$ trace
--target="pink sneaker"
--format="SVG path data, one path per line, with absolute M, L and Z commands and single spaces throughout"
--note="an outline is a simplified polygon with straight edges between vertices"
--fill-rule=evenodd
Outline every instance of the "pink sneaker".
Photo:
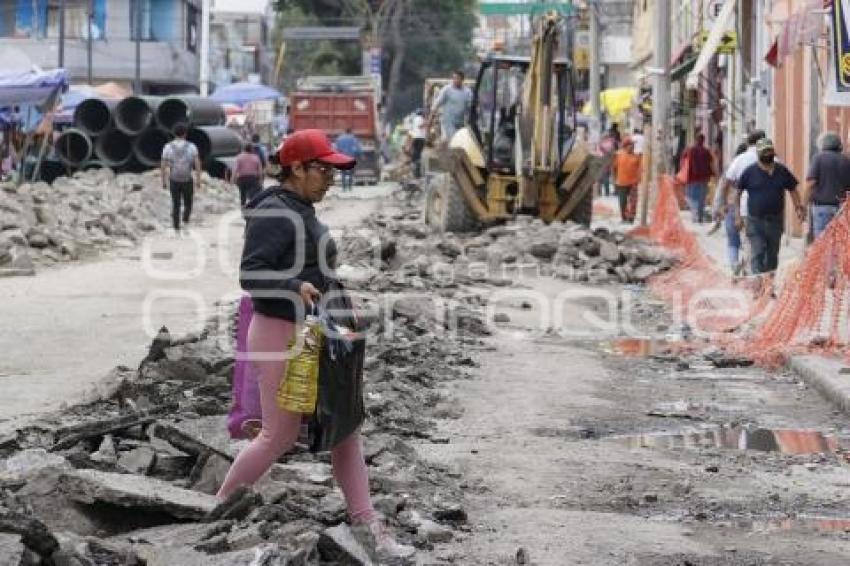
M 401 544 L 395 540 L 382 517 L 377 517 L 368 521 L 355 523 L 351 528 L 361 541 L 367 541 L 367 550 L 379 564 L 407 564 L 409 559 L 417 552 L 413 546 Z

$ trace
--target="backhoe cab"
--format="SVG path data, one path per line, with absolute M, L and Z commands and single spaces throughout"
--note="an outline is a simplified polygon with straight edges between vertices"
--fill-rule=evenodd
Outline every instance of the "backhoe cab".
M 443 231 L 456 232 L 470 231 L 479 226 L 509 219 L 518 214 L 531 214 L 547 222 L 571 220 L 590 225 L 592 211 L 592 189 L 602 170 L 604 159 L 592 155 L 576 137 L 573 71 L 570 62 L 554 59 L 561 19 L 553 13 L 538 21 L 531 57 L 492 56 L 481 64 L 473 92 L 473 102 L 467 126 L 455 133 L 442 157 L 443 173 L 432 176 L 426 201 L 425 221 Z

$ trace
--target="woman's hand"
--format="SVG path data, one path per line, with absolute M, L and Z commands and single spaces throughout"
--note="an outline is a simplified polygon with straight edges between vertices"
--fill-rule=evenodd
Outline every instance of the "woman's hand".
M 312 309 L 314 305 L 314 301 L 319 299 L 321 297 L 321 293 L 309 282 L 306 281 L 301 284 L 299 292 L 301 297 L 304 302 L 306 306 Z

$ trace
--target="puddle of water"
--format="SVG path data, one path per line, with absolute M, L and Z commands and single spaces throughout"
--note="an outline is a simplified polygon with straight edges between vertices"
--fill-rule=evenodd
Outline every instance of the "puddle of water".
M 838 439 L 812 430 L 788 429 L 751 429 L 738 426 L 723 426 L 709 429 L 697 429 L 672 433 L 648 433 L 612 438 L 628 448 L 718 448 L 777 452 L 788 455 L 828 453 L 836 452 L 843 449 Z

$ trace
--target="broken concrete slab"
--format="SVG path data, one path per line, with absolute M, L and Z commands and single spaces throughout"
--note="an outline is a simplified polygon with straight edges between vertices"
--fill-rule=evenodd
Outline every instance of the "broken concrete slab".
M 313 484 L 331 487 L 334 480 L 331 465 L 319 462 L 300 462 L 294 461 L 283 464 L 275 464 L 270 471 L 270 476 L 274 481 Z
M 213 496 L 176 487 L 169 483 L 153 478 L 88 470 L 78 470 L 62 475 L 61 482 L 63 490 L 74 501 L 85 504 L 100 502 L 125 507 L 163 512 L 179 519 L 203 519 L 216 508 L 217 500 Z
M 214 453 L 205 458 L 198 477 L 192 485 L 192 489 L 207 494 L 214 495 L 222 484 L 232 464 L 232 461 Z
M 803 356 L 792 356 L 788 362 L 789 367 L 797 373 L 801 379 L 817 390 L 829 401 L 846 413 L 850 413 L 850 381 L 841 371 L 847 365 L 838 359 L 814 355 L 805 355 Z
M 119 454 L 117 464 L 121 469 L 133 474 L 148 475 L 154 467 L 157 456 L 153 448 L 148 446 L 141 446 L 128 451 L 124 451 Z
M 232 460 L 239 451 L 239 444 L 231 440 L 226 425 L 226 416 L 219 415 L 176 422 L 158 422 L 153 430 L 153 436 L 165 440 L 181 451 L 194 456 L 198 456 L 210 452 L 216 453 L 226 459 Z
M 0 533 L 4 533 L 19 536 L 22 543 L 43 558 L 49 558 L 58 548 L 60 544 L 44 523 L 35 518 L 26 516 L 4 509 L 0 508 Z
M 40 560 L 31 554 L 28 548 L 23 544 L 21 535 L 13 534 L 0 533 L 0 566 L 35 566 Z
M 350 527 L 343 523 L 334 527 L 329 528 L 321 533 L 318 543 L 318 549 L 323 559 L 342 566 L 372 566 L 373 563 L 366 548 L 358 541 Z

